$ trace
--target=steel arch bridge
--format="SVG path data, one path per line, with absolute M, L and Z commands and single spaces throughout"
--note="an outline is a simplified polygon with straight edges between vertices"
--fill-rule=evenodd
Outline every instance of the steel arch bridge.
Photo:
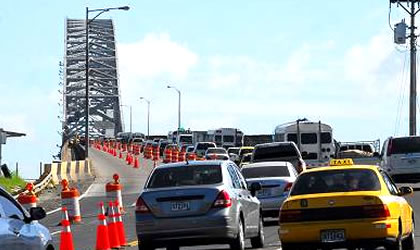
M 117 69 L 117 56 L 116 51 L 113 20 L 109 19 L 95 19 L 89 23 L 88 41 L 89 47 L 89 138 L 102 137 L 113 137 L 119 132 L 121 132 L 123 127 L 121 115 L 119 81 Z M 85 133 L 85 105 L 86 101 L 85 94 L 86 80 L 85 76 L 86 68 L 86 25 L 84 19 L 66 19 L 66 25 L 64 65 L 63 98 L 63 143 L 69 139 L 78 136 L 84 137 Z

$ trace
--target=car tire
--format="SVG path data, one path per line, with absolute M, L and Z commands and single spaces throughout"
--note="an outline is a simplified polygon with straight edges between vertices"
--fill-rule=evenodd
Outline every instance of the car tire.
M 405 238 L 402 242 L 402 249 L 407 250 L 414 250 L 415 248 L 415 238 L 414 231 L 412 231 L 407 238 Z
M 395 238 L 395 242 L 390 243 L 387 247 L 386 245 L 386 250 L 403 250 L 402 244 L 401 233 L 401 224 L 399 225 L 400 229 L 400 232 L 396 239 Z
M 138 245 L 138 249 L 141 250 L 155 250 L 156 247 L 151 243 L 150 242 L 146 242 L 142 241 L 141 243 L 139 240 Z
M 235 239 L 234 238 L 231 244 L 230 243 L 230 248 L 233 250 L 244 250 L 245 248 L 245 240 L 244 229 L 243 224 L 241 219 L 239 219 L 238 226 L 238 233 Z
M 258 234 L 256 237 L 251 238 L 251 244 L 252 248 L 263 248 L 264 246 L 264 235 L 263 218 L 261 213 L 259 221 Z

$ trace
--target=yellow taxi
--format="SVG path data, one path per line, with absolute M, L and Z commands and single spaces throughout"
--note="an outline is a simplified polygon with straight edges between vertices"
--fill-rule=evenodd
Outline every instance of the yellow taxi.
M 283 250 L 320 249 L 344 248 L 353 249 L 362 247 L 373 249 L 382 245 L 386 250 L 401 249 L 414 249 L 414 213 L 411 207 L 403 197 L 412 193 L 413 189 L 409 187 L 397 187 L 386 173 L 376 166 L 354 165 L 351 159 L 332 160 L 330 166 L 313 169 L 301 173 L 291 189 L 290 194 L 281 207 L 279 218 L 279 236 Z

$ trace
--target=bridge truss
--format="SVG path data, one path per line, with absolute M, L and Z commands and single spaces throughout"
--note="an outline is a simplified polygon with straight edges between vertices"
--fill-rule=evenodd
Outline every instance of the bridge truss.
M 113 21 L 110 19 L 96 19 L 89 23 L 89 36 L 88 40 L 89 48 L 89 97 L 89 138 L 102 137 L 112 137 L 122 130 L 123 126 L 121 116 L 119 82 L 117 68 L 117 59 L 115 42 Z M 63 142 L 78 135 L 84 138 L 85 130 L 85 105 L 86 101 L 85 94 L 86 80 L 85 76 L 86 68 L 86 25 L 84 19 L 66 19 L 66 25 L 64 67 L 63 96 Z

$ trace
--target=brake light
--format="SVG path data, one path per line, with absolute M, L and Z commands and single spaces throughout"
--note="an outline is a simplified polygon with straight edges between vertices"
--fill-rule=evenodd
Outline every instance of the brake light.
M 362 207 L 363 214 L 365 218 L 383 218 L 390 217 L 390 212 L 388 207 L 384 204 L 381 204 L 377 205 L 367 205 Z
M 228 193 L 224 190 L 222 190 L 218 195 L 215 201 L 214 202 L 212 207 L 215 208 L 226 208 L 231 206 L 232 205 L 232 201 Z
M 387 153 L 386 155 L 389 156 L 392 154 L 392 139 L 390 139 L 388 144 Z
M 143 199 L 140 197 L 139 197 L 136 203 L 136 208 L 135 212 L 138 213 L 142 213 L 142 214 L 146 213 L 150 213 L 150 211 Z
M 284 190 L 284 192 L 289 192 L 291 190 L 293 183 L 289 182 L 288 182 L 285 187 Z
M 298 222 L 302 220 L 302 211 L 300 210 L 280 210 L 279 222 L 281 223 Z

